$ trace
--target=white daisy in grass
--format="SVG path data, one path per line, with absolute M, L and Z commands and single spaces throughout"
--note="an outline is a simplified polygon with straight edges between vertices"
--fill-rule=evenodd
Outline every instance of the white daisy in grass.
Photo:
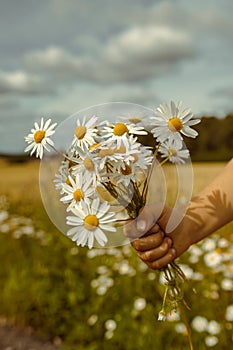
M 147 131 L 142 127 L 135 124 L 128 124 L 120 122 L 109 126 L 106 126 L 102 129 L 105 133 L 104 137 L 106 140 L 107 144 L 114 147 L 119 148 L 123 145 L 127 148 L 129 147 L 129 143 L 130 143 L 129 139 L 129 135 L 146 135 Z
M 182 101 L 178 102 L 177 106 L 172 100 L 170 108 L 167 104 L 162 104 L 156 109 L 157 117 L 150 117 L 152 126 L 153 124 L 153 128 L 151 131 L 153 135 L 158 141 L 162 143 L 167 140 L 174 144 L 175 147 L 179 148 L 181 147 L 183 138 L 181 134 L 189 137 L 194 138 L 199 134 L 194 130 L 190 127 L 197 124 L 200 122 L 200 119 L 193 119 L 193 115 L 189 108 L 181 110 Z
M 195 316 L 191 323 L 192 328 L 198 332 L 202 332 L 207 331 L 208 325 L 208 320 L 204 317 L 200 316 L 196 316 L 196 318 Z
M 94 188 L 92 185 L 92 180 L 89 176 L 84 178 L 82 174 L 78 174 L 74 179 L 69 175 L 64 184 L 62 190 L 65 195 L 65 196 L 60 199 L 63 203 L 69 204 L 67 211 L 72 210 L 70 209 L 78 203 L 82 201 L 89 203 L 90 199 L 90 197 L 94 192 Z
M 190 156 L 189 151 L 188 149 L 182 149 L 182 144 L 181 147 L 175 147 L 174 144 L 169 141 L 165 141 L 164 143 L 160 145 L 159 150 L 160 153 L 162 158 L 168 158 L 172 163 L 181 164 L 183 163 L 184 164 L 185 162 L 189 157 Z
M 96 145 L 96 138 L 98 131 L 96 124 L 98 118 L 96 116 L 92 116 L 87 122 L 85 117 L 84 116 L 82 123 L 78 118 L 77 121 L 77 125 L 74 131 L 74 138 L 72 144 L 72 145 L 80 147 L 83 149 L 85 145 L 86 147 L 87 148 L 95 143 Z
M 100 203 L 99 198 L 95 198 L 90 205 L 84 202 L 82 205 L 74 206 L 71 210 L 74 216 L 67 216 L 67 224 L 75 227 L 68 230 L 67 235 L 68 236 L 79 245 L 83 246 L 87 245 L 90 249 L 93 247 L 95 239 L 99 244 L 99 245 L 104 246 L 107 242 L 107 238 L 104 231 L 116 232 L 116 229 L 113 225 L 115 213 L 113 212 L 109 212 L 110 206 L 107 202 Z
M 32 155 L 35 151 L 36 153 L 36 157 L 39 157 L 41 160 L 43 156 L 43 152 L 44 148 L 48 151 L 49 151 L 49 149 L 47 145 L 53 146 L 54 144 L 52 140 L 49 137 L 55 133 L 54 127 L 55 128 L 57 124 L 57 123 L 50 125 L 52 119 L 48 119 L 45 123 L 43 118 L 41 118 L 40 126 L 37 122 L 34 123 L 34 127 L 35 128 L 31 129 L 31 133 L 26 136 L 25 137 L 25 141 L 30 144 L 25 148 L 25 152 L 31 151 L 30 155 Z

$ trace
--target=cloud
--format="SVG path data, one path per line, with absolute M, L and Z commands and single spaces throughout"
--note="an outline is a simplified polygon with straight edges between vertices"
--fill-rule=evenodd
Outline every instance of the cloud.
M 156 77 L 157 75 L 164 74 L 175 67 L 181 61 L 194 58 L 197 53 L 193 42 L 191 36 L 186 33 L 163 26 L 137 26 L 131 28 L 112 38 L 101 49 L 97 50 L 96 54 L 74 54 L 60 47 L 49 47 L 44 50 L 38 50 L 27 54 L 24 60 L 26 67 L 33 71 L 46 71 L 55 78 L 69 79 L 71 81 L 82 80 L 103 83 L 140 81 Z
M 112 39 L 107 46 L 104 52 L 105 62 L 105 66 L 108 70 L 109 75 L 115 76 L 115 79 L 138 80 L 157 76 L 173 68 L 178 63 L 186 59 L 194 58 L 197 52 L 192 41 L 191 36 L 186 33 L 171 28 L 167 26 L 137 26 L 132 28 L 131 28 L 117 37 Z
M 40 94 L 51 93 L 52 91 L 44 81 L 36 75 L 20 70 L 16 71 L 8 72 L 0 72 L 0 94 L 14 93 L 25 94 L 29 94 L 33 95 Z
M 82 72 L 85 67 L 85 62 L 84 58 L 80 59 L 77 55 L 73 55 L 66 50 L 60 47 L 51 46 L 43 50 L 36 50 L 25 55 L 24 61 L 27 68 L 33 71 L 43 71 L 47 73 L 54 74 L 58 76 L 71 78 L 75 73 L 75 76 L 81 75 Z

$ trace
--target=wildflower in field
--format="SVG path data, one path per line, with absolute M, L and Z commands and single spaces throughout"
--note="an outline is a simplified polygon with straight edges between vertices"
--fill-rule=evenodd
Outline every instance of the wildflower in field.
M 221 237 L 218 241 L 218 247 L 222 248 L 226 248 L 229 247 L 229 241 L 225 238 Z
M 229 291 L 233 291 L 233 281 L 232 279 L 224 278 L 221 282 L 221 288 L 224 290 Z
M 105 322 L 104 326 L 105 325 L 106 330 L 109 330 L 114 331 L 116 329 L 117 325 L 118 324 L 114 321 L 116 320 L 110 319 L 109 319 Z
M 189 265 L 182 264 L 181 267 L 187 278 L 190 279 L 192 278 L 194 273 L 193 269 L 188 266 Z
M 1 211 L 0 212 L 0 223 L 4 222 L 7 218 L 8 220 L 9 214 L 6 210 L 5 210 Z
M 231 322 L 232 320 L 233 322 L 233 304 L 229 305 L 228 305 L 226 309 L 225 316 L 226 320 Z
M 192 324 L 193 329 L 197 331 L 198 332 L 202 332 L 206 331 L 208 326 L 208 322 L 206 318 L 201 316 L 196 316 L 192 321 L 191 326 Z
M 100 204 L 100 200 L 97 198 L 92 201 L 91 205 L 87 205 L 84 201 L 82 205 L 77 205 L 71 209 L 72 213 L 76 216 L 67 216 L 67 225 L 75 226 L 66 232 L 69 237 L 79 245 L 83 246 L 88 245 L 89 248 L 92 248 L 95 240 L 103 247 L 107 241 L 107 238 L 103 231 L 104 230 L 112 232 L 116 232 L 116 228 L 112 225 L 111 225 L 114 221 L 115 212 L 109 212 L 110 205 L 106 202 Z
M 215 268 L 215 267 L 219 266 L 220 262 L 221 264 L 222 259 L 221 255 L 217 252 L 216 251 L 212 251 L 210 252 L 206 254 L 205 254 L 204 258 L 205 264 L 209 267 Z
M 98 315 L 94 314 L 90 316 L 87 321 L 88 325 L 93 326 L 98 320 Z
M 221 330 L 220 324 L 214 320 L 211 320 L 208 324 L 207 329 L 208 333 L 212 334 L 213 335 L 219 334 Z
M 29 145 L 25 148 L 25 152 L 31 151 L 30 155 L 32 155 L 35 151 L 36 153 L 36 157 L 42 159 L 43 155 L 43 153 L 44 147 L 48 152 L 49 150 L 48 145 L 53 146 L 55 146 L 53 142 L 49 137 L 55 133 L 54 127 L 55 128 L 57 124 L 57 123 L 50 125 L 52 119 L 48 119 L 44 124 L 44 120 L 45 119 L 41 118 L 40 126 L 36 121 L 34 124 L 34 128 L 30 130 L 32 131 L 26 137 L 25 135 L 25 140 Z
M 217 345 L 218 341 L 219 341 L 217 337 L 215 336 L 208 336 L 206 337 L 205 338 L 205 343 L 208 347 L 212 347 L 216 345 Z
M 213 251 L 216 247 L 216 241 L 214 239 L 210 238 L 206 238 L 203 243 L 202 245 L 202 249 L 205 251 Z
M 182 146 L 178 148 L 175 148 L 173 144 L 169 141 L 165 141 L 159 148 L 159 152 L 161 153 L 162 158 L 167 158 L 173 163 L 180 164 L 178 163 L 184 164 L 190 156 L 189 151 L 186 149 L 182 149 Z
M 77 118 L 77 125 L 74 131 L 74 137 L 72 143 L 73 146 L 77 146 L 83 149 L 84 149 L 84 145 L 87 148 L 92 145 L 96 143 L 96 138 L 98 130 L 95 128 L 97 120 L 97 116 L 92 116 L 86 123 L 86 118 L 84 117 L 82 123 L 79 118 L 78 120 Z
M 156 117 L 151 117 L 151 124 L 153 125 L 153 129 L 151 131 L 154 137 L 162 143 L 167 140 L 168 140 L 172 143 L 174 147 L 179 149 L 182 145 L 183 138 L 181 134 L 190 137 L 194 138 L 199 134 L 190 127 L 199 123 L 201 119 L 193 119 L 193 115 L 188 107 L 183 111 L 181 110 L 182 102 L 178 102 L 177 106 L 172 100 L 170 108 L 167 104 L 162 104 L 156 109 L 157 115 Z
M 180 322 L 176 324 L 175 327 L 176 332 L 180 334 L 186 335 L 187 333 L 187 329 L 184 323 Z
M 180 316 L 179 312 L 177 312 L 173 310 L 167 315 L 167 320 L 171 322 L 177 321 L 180 320 Z
M 105 133 L 104 137 L 106 140 L 107 144 L 111 145 L 111 147 L 114 146 L 119 149 L 121 146 L 125 146 L 127 148 L 130 146 L 129 135 L 146 135 L 147 133 L 144 128 L 140 126 L 136 126 L 135 124 L 128 124 L 119 122 L 119 123 L 104 127 L 104 131 Z
M 134 308 L 138 311 L 139 311 L 143 310 L 146 306 L 146 304 L 147 304 L 145 299 L 143 298 L 137 298 L 134 302 Z

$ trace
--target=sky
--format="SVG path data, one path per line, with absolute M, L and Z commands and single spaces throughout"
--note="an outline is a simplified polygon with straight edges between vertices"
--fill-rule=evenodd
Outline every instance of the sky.
M 42 116 L 59 123 L 77 111 L 98 104 L 117 101 L 136 103 L 153 109 L 165 102 L 182 100 L 185 107 L 190 107 L 195 115 L 214 115 L 221 117 L 233 110 L 233 0 L 170 0 L 166 1 L 148 0 L 0 0 L 0 153 L 22 153 L 25 147 L 24 137 Z

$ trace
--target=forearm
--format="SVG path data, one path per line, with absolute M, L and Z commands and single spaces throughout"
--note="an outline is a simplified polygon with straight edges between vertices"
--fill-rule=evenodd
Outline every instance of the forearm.
M 187 223 L 190 227 L 191 243 L 196 243 L 226 224 L 233 220 L 233 158 L 217 177 L 196 196 L 191 201 L 186 215 Z

